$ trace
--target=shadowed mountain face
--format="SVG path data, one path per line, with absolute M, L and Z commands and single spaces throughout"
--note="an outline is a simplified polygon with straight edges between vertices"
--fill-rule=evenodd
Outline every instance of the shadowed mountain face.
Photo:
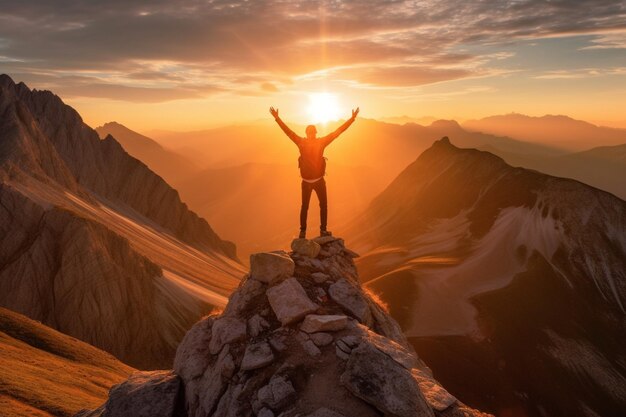
M 489 117 L 478 120 L 471 120 L 463 123 L 463 127 L 472 130 L 494 135 L 507 136 L 526 141 L 543 144 L 572 151 L 581 151 L 600 146 L 610 146 L 626 144 L 626 129 L 622 129 L 597 126 L 587 122 L 576 120 L 566 116 L 560 116 L 548 115 L 540 117 L 532 117 L 520 114 L 510 114 Z
M 0 304 L 110 352 L 136 367 L 161 367 L 169 365 L 176 346 L 190 324 L 214 306 L 221 306 L 237 283 L 241 268 L 236 260 L 234 244 L 218 238 L 206 221 L 192 212 L 181 202 L 177 192 L 139 161 L 129 156 L 111 135 L 100 141 L 96 132 L 84 124 L 78 114 L 49 91 L 30 91 L 24 84 L 15 85 L 8 76 L 0 77 Z
M 626 407 L 626 357 L 623 347 L 626 342 L 626 202 L 612 195 L 574 181 L 509 166 L 493 154 L 470 149 L 459 149 L 442 138 L 404 170 L 353 225 L 352 233 L 363 255 L 357 266 L 368 287 L 381 295 L 418 352 L 433 369 L 434 374 L 471 405 L 502 415 L 526 416 L 559 415 L 577 416 L 612 415 Z
M 32 416 L 70 416 L 81 409 L 96 406 L 106 398 L 109 388 L 127 378 L 133 370 L 106 353 L 73 338 L 62 334 L 12 311 L 0 307 L 0 410 L 3 417 Z

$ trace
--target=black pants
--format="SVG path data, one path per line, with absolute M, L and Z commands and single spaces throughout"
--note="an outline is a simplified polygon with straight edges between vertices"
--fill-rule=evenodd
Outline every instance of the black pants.
M 306 230 L 307 226 L 307 217 L 310 199 L 313 191 L 315 191 L 319 200 L 320 210 L 320 230 L 326 230 L 327 224 L 327 197 L 326 184 L 324 178 L 323 178 L 313 183 L 302 181 L 302 199 L 300 215 L 300 226 L 301 230 Z

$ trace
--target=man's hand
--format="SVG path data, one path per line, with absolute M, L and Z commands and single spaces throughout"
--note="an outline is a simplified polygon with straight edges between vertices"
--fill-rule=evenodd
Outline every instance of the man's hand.
M 270 107 L 270 113 L 276 120 L 279 116 L 278 109 L 273 108 L 275 107 Z
M 352 119 L 355 119 L 358 114 L 360 110 L 358 106 L 357 108 L 352 110 Z

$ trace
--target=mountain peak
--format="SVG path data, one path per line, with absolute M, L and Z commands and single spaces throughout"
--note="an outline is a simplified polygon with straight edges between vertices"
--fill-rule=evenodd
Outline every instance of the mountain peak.
M 396 415 L 401 416 L 433 416 L 443 411 L 452 416 L 486 416 L 460 403 L 434 379 L 430 370 L 417 356 L 405 338 L 399 326 L 375 300 L 361 287 L 353 259 L 357 254 L 346 248 L 341 238 L 321 237 L 312 240 L 296 239 L 292 244 L 292 252 L 280 251 L 252 254 L 250 272 L 231 296 L 223 313 L 206 317 L 193 326 L 179 345 L 173 370 L 136 374 L 112 391 L 108 401 L 98 410 L 82 412 L 81 417 L 94 417 L 99 415 L 122 416 L 115 411 L 130 403 L 135 410 L 152 407 L 153 415 L 171 415 L 180 412 L 190 416 L 296 416 L 323 417 Z

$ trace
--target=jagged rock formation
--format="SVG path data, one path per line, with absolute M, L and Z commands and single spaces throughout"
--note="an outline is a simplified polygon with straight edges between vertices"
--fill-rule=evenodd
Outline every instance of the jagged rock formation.
M 100 141 L 96 132 L 83 123 L 78 113 L 50 92 L 31 90 L 21 83 L 16 85 L 7 75 L 0 75 L 0 306 L 11 309 L 107 351 L 128 363 L 144 369 L 169 366 L 178 343 L 190 325 L 215 306 L 223 306 L 227 296 L 237 284 L 241 269 L 232 243 L 221 240 L 205 221 L 189 210 L 175 191 L 142 163 L 128 155 L 112 136 Z
M 58 332 L 12 311 L 0 307 L 0 414 L 4 417 L 43 416 L 69 416 L 86 407 L 96 407 L 104 401 L 111 386 L 125 380 L 134 370 L 120 362 L 110 355 L 94 347 Z
M 285 416 L 331 417 L 370 416 L 487 416 L 462 404 L 436 381 L 428 367 L 417 357 L 394 320 L 361 288 L 352 258 L 356 255 L 344 247 L 343 240 L 330 237 L 315 238 L 320 248 L 318 257 L 312 258 L 297 252 L 288 253 L 280 251 L 252 256 L 250 273 L 232 295 L 223 313 L 202 319 L 191 328 L 178 348 L 173 372 L 141 373 L 113 389 L 108 401 L 97 410 L 81 412 L 80 417 L 148 416 L 142 410 L 163 399 L 166 390 L 167 401 L 157 411 L 151 406 L 150 417 L 185 415 L 190 417 L 219 416 Z M 302 241 L 294 247 L 302 248 Z
M 499 414 L 529 416 L 562 415 L 574 416 L 617 415 L 616 410 L 626 409 L 626 235 L 626 201 L 579 182 L 510 166 L 493 154 L 472 149 L 458 149 L 446 138 L 436 142 L 400 174 L 353 225 L 355 246 L 363 255 L 357 263 L 366 286 L 380 294 L 412 343 L 446 387 L 473 406 Z

